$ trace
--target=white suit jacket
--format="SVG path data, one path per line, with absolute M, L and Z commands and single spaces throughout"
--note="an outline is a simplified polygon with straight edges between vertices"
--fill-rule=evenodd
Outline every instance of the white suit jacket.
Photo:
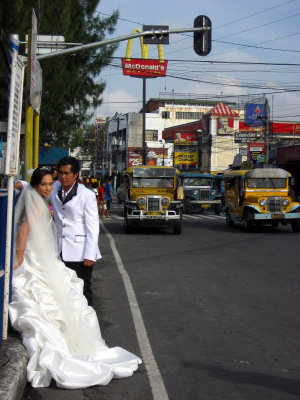
M 99 222 L 98 211 L 95 194 L 90 190 L 86 188 L 83 184 L 78 184 L 77 193 L 71 200 L 64 204 L 61 201 L 58 196 L 58 192 L 61 187 L 61 183 L 55 183 L 50 197 L 53 208 L 54 220 L 57 228 L 58 244 L 59 252 L 62 252 L 62 257 L 64 261 L 78 262 L 86 259 L 94 261 L 102 257 L 98 246 L 99 228 Z

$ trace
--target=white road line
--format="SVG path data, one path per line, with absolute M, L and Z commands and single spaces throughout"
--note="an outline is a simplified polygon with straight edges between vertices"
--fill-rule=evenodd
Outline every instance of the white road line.
M 115 258 L 118 269 L 122 277 L 127 295 L 133 319 L 142 357 L 147 373 L 152 391 L 153 399 L 156 400 L 169 400 L 169 398 L 164 383 L 156 362 L 142 316 L 135 294 L 129 275 L 125 269 L 121 258 L 116 247 L 114 239 L 101 220 L 102 227 L 110 242 L 111 248 Z

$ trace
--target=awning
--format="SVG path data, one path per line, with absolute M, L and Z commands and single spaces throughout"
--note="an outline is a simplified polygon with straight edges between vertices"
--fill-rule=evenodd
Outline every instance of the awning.
M 238 113 L 229 108 L 228 106 L 223 103 L 219 103 L 217 106 L 210 110 L 205 114 L 205 117 L 210 116 L 222 117 L 226 117 L 231 118 L 238 117 Z

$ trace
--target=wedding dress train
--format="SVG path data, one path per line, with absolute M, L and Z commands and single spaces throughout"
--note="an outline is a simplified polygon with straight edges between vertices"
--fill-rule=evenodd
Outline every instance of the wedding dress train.
M 92 307 L 88 307 L 86 299 L 83 295 L 83 281 L 77 277 L 76 273 L 67 267 L 58 259 L 53 223 L 45 202 L 33 188 L 27 187 L 17 203 L 16 220 L 16 231 L 25 217 L 29 219 L 30 231 L 27 240 L 22 264 L 13 273 L 12 301 L 9 306 L 9 313 L 12 326 L 21 333 L 24 346 L 28 349 L 29 360 L 27 370 L 27 378 L 31 383 L 33 387 L 48 387 L 53 377 L 56 382 L 57 386 L 70 389 L 83 388 L 94 385 L 107 385 L 112 378 L 124 378 L 130 376 L 137 369 L 142 360 L 133 354 L 119 347 L 108 348 L 101 336 L 97 315 Z

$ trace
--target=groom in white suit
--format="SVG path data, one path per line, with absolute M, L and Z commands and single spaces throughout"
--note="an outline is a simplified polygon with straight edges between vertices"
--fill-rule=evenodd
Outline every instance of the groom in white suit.
M 58 234 L 58 245 L 62 259 L 66 266 L 76 271 L 79 278 L 83 279 L 84 283 L 84 294 L 87 299 L 89 305 L 93 305 L 92 280 L 93 265 L 101 256 L 98 245 L 99 227 L 99 222 L 96 198 L 93 192 L 77 182 L 80 166 L 78 160 L 72 157 L 65 157 L 58 161 L 58 167 L 59 183 L 55 183 L 51 196 L 55 222 Z

